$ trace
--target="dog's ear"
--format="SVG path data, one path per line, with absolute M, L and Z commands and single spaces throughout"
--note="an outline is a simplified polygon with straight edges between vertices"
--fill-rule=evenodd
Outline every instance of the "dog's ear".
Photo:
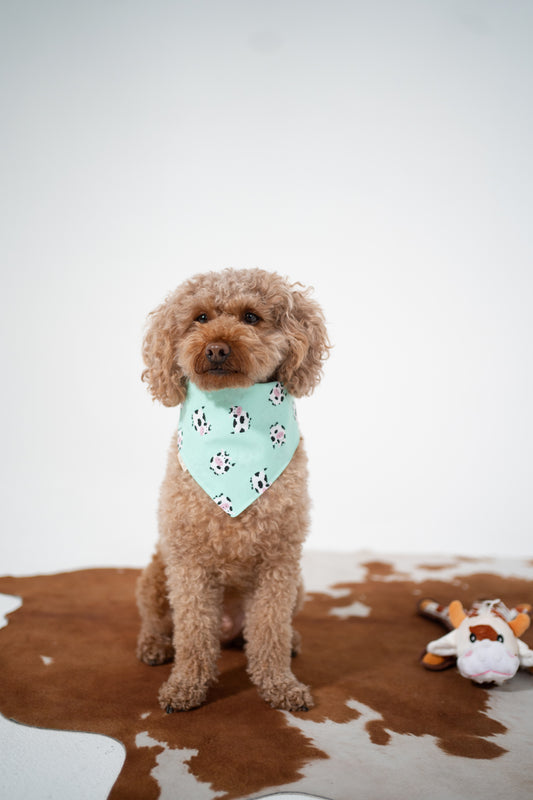
M 282 312 L 281 325 L 290 343 L 290 347 L 287 356 L 277 372 L 279 380 L 283 382 L 288 391 L 297 398 L 311 393 L 319 382 L 321 377 L 323 362 L 328 357 L 330 346 L 323 313 L 318 303 L 309 296 L 310 290 L 300 290 L 292 287 Z
M 185 378 L 177 363 L 177 353 L 176 348 L 179 337 L 177 321 L 172 311 L 172 296 L 149 315 L 147 329 L 143 344 L 143 357 L 146 367 L 142 374 L 142 380 L 148 384 L 152 396 L 167 406 L 175 406 L 184 401 L 186 393 Z

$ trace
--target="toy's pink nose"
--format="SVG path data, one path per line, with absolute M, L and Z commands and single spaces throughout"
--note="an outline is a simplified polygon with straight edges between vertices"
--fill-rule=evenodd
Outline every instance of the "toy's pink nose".
M 231 353 L 231 347 L 226 342 L 214 342 L 209 344 L 206 346 L 205 353 L 206 357 L 209 362 L 215 364 L 223 364 Z

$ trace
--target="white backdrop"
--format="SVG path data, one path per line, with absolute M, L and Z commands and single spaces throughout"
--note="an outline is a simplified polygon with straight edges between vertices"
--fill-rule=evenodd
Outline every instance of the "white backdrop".
M 231 266 L 262 266 L 313 286 L 325 310 L 334 347 L 320 391 L 298 405 L 310 457 L 314 511 L 309 547 L 318 549 L 501 554 L 528 554 L 533 523 L 531 472 L 533 441 L 532 342 L 532 5 L 524 0 L 345 0 L 114 1 L 28 0 L 2 4 L 0 31 L 2 91 L 2 294 L 2 515 L 0 572 L 41 572 L 90 565 L 142 565 L 154 546 L 157 493 L 178 411 L 153 404 L 140 380 L 140 346 L 145 315 L 177 284 L 195 272 Z

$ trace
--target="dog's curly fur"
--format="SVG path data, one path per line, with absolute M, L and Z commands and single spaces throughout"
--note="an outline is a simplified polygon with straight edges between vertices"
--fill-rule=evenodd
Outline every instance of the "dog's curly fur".
M 292 673 L 289 658 L 299 650 L 299 636 L 292 628 L 292 618 L 304 599 L 299 565 L 302 545 L 308 527 L 307 460 L 301 441 L 287 469 L 263 495 L 237 517 L 228 517 L 180 466 L 175 435 L 169 451 L 167 470 L 161 490 L 159 510 L 160 538 L 154 557 L 139 579 L 137 598 L 142 622 L 136 655 L 150 666 L 174 659 L 171 675 L 159 692 L 160 705 L 168 712 L 194 708 L 204 702 L 209 685 L 215 682 L 220 645 L 244 636 L 249 674 L 264 699 L 274 707 L 290 710 L 305 710 L 314 704 L 308 687 L 299 682 Z M 142 352 L 146 366 L 143 376 L 154 398 L 171 407 L 184 401 L 188 380 L 207 391 L 231 387 L 246 387 L 260 382 L 281 381 L 294 397 L 310 394 L 320 379 L 329 346 L 322 310 L 300 284 L 291 285 L 277 274 L 258 269 L 228 270 L 195 276 L 181 286 L 151 314 Z M 212 360 L 213 345 L 224 348 L 224 361 Z

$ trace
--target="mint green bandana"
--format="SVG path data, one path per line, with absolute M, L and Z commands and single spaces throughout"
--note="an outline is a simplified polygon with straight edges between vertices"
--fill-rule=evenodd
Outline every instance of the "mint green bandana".
M 281 383 L 270 382 L 249 387 L 205 392 L 189 382 L 186 398 L 181 408 L 178 432 L 178 447 L 181 464 L 212 499 L 232 518 L 238 515 L 271 486 L 289 464 L 298 445 L 300 437 L 293 398 L 286 392 Z

